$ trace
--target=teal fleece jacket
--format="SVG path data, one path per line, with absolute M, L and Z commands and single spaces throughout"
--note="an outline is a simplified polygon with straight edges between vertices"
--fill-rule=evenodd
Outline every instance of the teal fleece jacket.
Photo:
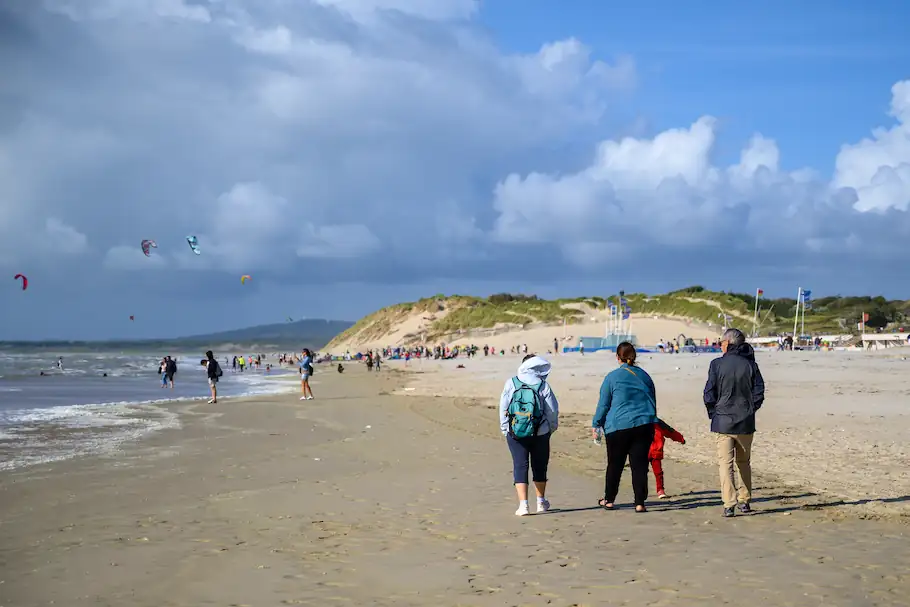
M 593 418 L 592 427 L 603 429 L 604 435 L 618 431 L 658 422 L 656 410 L 656 390 L 651 377 L 640 367 L 624 364 L 608 374 L 602 383 L 598 404 Z

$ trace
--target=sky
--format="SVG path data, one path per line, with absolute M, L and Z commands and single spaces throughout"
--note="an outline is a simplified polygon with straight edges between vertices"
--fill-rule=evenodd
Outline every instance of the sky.
M 800 286 L 822 294 L 875 294 L 906 300 L 910 208 L 910 45 L 900 28 L 910 20 L 910 3 L 884 0 L 867 6 L 841 0 L 745 4 L 714 1 L 630 3 L 539 0 L 12 0 L 0 8 L 0 340 L 174 337 L 300 318 L 355 319 L 385 305 L 437 294 L 534 293 L 544 297 L 666 291 L 691 285 L 794 298 Z M 139 249 L 143 238 L 158 242 L 148 258 Z M 195 234 L 202 254 L 194 255 L 185 240 Z M 29 278 L 25 292 L 15 273 Z

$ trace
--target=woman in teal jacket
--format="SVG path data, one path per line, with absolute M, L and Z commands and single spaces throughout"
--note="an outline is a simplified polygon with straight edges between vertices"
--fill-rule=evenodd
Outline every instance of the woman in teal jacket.
M 606 510 L 612 511 L 627 457 L 630 463 L 636 512 L 646 512 L 645 504 L 648 494 L 648 455 L 654 432 L 654 425 L 657 421 L 655 388 L 651 377 L 642 369 L 636 365 L 636 352 L 632 343 L 624 342 L 617 347 L 616 354 L 620 366 L 606 376 L 601 387 L 599 401 L 592 421 L 592 434 L 596 440 L 602 431 L 606 442 L 607 460 L 604 497 L 598 503 Z

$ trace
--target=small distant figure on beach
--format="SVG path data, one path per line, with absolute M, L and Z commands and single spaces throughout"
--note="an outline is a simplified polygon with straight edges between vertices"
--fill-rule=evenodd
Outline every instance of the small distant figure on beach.
M 167 363 L 166 358 L 162 358 L 159 364 L 158 371 L 161 381 L 160 389 L 161 388 L 163 389 L 167 387 Z
M 309 380 L 313 373 L 313 368 L 312 363 L 313 357 L 311 352 L 306 348 L 302 350 L 302 356 L 299 363 L 302 397 L 301 395 L 300 400 L 310 400 L 314 399 L 313 393 L 309 383 Z
M 238 362 L 239 368 L 241 373 L 244 372 L 245 364 L 245 360 L 243 356 L 242 355 L 238 357 Z
M 585 348 L 584 349 L 584 344 L 583 340 L 579 340 L 579 351 L 582 356 L 584 356 L 584 352 Z
M 174 389 L 174 385 L 175 377 L 177 370 L 177 364 L 175 359 L 170 356 L 165 356 L 165 373 L 168 385 L 170 389 Z
M 217 383 L 220 377 L 222 377 L 223 373 L 217 361 L 214 357 L 213 352 L 210 350 L 205 352 L 205 357 L 200 364 L 206 367 L 208 382 L 210 387 L 211 399 L 207 402 L 210 404 L 217 404 Z
M 374 357 L 374 361 L 375 369 L 377 373 L 381 370 L 381 357 L 379 352 L 377 350 Z
M 337 371 L 340 375 L 341 374 L 344 372 L 344 367 L 342 363 L 338 363 L 337 367 Z
M 665 439 L 669 438 L 674 441 L 684 445 L 686 440 L 683 435 L 662 420 L 659 419 L 654 425 L 654 437 L 649 450 L 649 462 L 655 478 L 657 496 L 660 500 L 669 498 L 665 491 L 665 479 L 662 464 L 664 453 Z
M 711 361 L 704 390 L 704 402 L 711 424 L 711 432 L 715 434 L 723 503 L 723 517 L 730 518 L 735 516 L 737 505 L 741 514 L 751 514 L 752 485 L 751 462 L 751 451 L 755 429 L 755 414 L 763 405 L 765 388 L 762 375 L 756 362 L 753 349 L 741 331 L 732 328 L 725 331 L 721 338 L 722 356 Z M 739 471 L 742 483 L 737 487 L 734 462 Z
M 63 359 L 62 357 L 58 357 L 58 359 L 56 363 L 56 366 L 58 370 L 62 371 L 64 370 Z
M 546 497 L 547 475 L 550 452 L 550 437 L 558 429 L 559 413 L 558 402 L 547 381 L 552 365 L 541 357 L 530 354 L 524 357 L 516 375 L 506 381 L 500 399 L 500 429 L 506 440 L 513 462 L 513 480 L 519 502 L 516 516 L 530 515 L 528 500 L 528 477 L 530 468 L 537 498 L 537 513 L 547 512 L 551 506 Z

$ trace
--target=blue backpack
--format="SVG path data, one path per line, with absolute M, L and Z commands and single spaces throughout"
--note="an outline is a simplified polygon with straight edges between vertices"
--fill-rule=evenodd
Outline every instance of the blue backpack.
M 512 396 L 508 409 L 509 426 L 511 435 L 516 438 L 528 438 L 536 435 L 544 419 L 544 413 L 540 391 L 544 385 L 543 381 L 535 388 L 520 381 L 517 377 L 513 377 L 512 382 L 515 389 Z

